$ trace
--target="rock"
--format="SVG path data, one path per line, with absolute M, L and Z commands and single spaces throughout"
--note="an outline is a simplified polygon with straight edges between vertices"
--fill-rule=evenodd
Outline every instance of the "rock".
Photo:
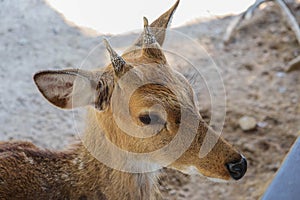
M 298 101 L 296 97 L 295 97 L 293 98 L 292 98 L 291 102 L 292 100 L 292 103 L 296 104 Z
M 282 94 L 286 92 L 287 88 L 286 90 L 286 87 L 279 87 L 278 90 L 278 92 Z
M 252 130 L 256 128 L 256 119 L 252 117 L 247 116 L 243 116 L 243 117 L 239 119 L 239 124 L 241 128 L 243 131 L 247 131 Z
M 173 190 L 169 191 L 169 194 L 172 196 L 176 194 L 176 190 L 172 189 Z
M 290 40 L 292 39 L 288 36 L 285 36 L 281 38 L 281 41 L 285 43 L 292 41 Z
M 277 77 L 281 78 L 285 77 L 286 73 L 284 72 L 277 72 L 276 75 Z
M 268 124 L 267 122 L 261 121 L 262 122 L 258 122 L 257 125 L 257 126 L 261 128 L 265 128 Z
M 22 38 L 18 40 L 18 44 L 21 46 L 25 46 L 28 42 L 29 41 L 25 38 Z

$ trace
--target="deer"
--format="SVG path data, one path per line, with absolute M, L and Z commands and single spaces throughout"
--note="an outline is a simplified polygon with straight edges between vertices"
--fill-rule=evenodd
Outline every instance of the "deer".
M 20 141 L 0 142 L 0 199 L 98 199 L 103 200 L 130 199 L 151 200 L 163 198 L 157 186 L 162 167 L 174 169 L 187 174 L 199 174 L 214 180 L 232 181 L 241 179 L 247 171 L 247 162 L 244 156 L 215 132 L 208 125 L 201 117 L 195 102 L 193 90 L 185 77 L 169 65 L 162 49 L 166 33 L 166 29 L 179 3 L 178 0 L 171 8 L 149 25 L 147 18 L 144 18 L 144 31 L 132 46 L 120 56 L 111 46 L 107 39 L 103 40 L 111 61 L 106 67 L 92 70 L 74 69 L 50 70 L 38 72 L 32 77 L 40 93 L 53 105 L 61 109 L 68 110 L 86 106 L 87 112 L 85 126 L 81 139 L 75 142 L 65 149 L 59 151 L 39 148 L 30 142 Z M 205 137 L 216 141 L 209 152 L 203 156 L 198 156 Z M 177 134 L 181 134 L 178 140 L 173 144 Z M 172 148 L 164 148 L 172 143 Z

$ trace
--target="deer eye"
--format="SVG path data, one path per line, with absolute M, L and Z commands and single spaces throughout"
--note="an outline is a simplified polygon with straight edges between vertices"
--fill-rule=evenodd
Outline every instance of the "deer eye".
M 139 119 L 143 124 L 147 125 L 152 124 L 163 124 L 164 122 L 164 121 L 158 114 L 150 113 L 143 113 L 145 114 L 141 114 L 139 117 Z

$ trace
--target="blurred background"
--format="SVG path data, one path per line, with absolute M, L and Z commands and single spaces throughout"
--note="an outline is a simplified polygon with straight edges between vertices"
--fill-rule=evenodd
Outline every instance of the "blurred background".
M 52 7 L 62 13 L 65 18 L 73 22 L 77 25 L 92 28 L 102 33 L 114 33 L 112 34 L 122 33 L 141 28 L 142 22 L 141 16 L 146 16 L 149 20 L 153 20 L 167 9 L 172 6 L 174 2 L 172 1 L 166 1 L 154 0 L 150 1 L 140 0 L 129 0 L 125 1 L 113 0 L 108 1 L 98 0 L 88 0 L 84 1 L 80 0 L 46 0 Z M 172 26 L 175 27 L 181 26 L 198 18 L 208 18 L 222 15 L 235 14 L 239 13 L 247 9 L 250 5 L 254 3 L 254 0 L 245 0 L 241 1 L 231 0 L 227 0 L 226 4 L 222 3 L 219 0 L 201 1 L 186 0 L 181 2 L 180 9 L 176 10 L 176 15 L 172 22 Z

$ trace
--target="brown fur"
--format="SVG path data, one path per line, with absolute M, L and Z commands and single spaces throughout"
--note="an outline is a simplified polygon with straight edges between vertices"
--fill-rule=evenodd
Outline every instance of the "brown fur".
M 82 106 L 89 106 L 86 127 L 82 140 L 63 151 L 59 152 L 40 149 L 28 142 L 6 142 L 0 143 L 0 199 L 96 199 L 105 200 L 126 199 L 152 200 L 161 198 L 156 186 L 159 170 L 146 173 L 130 173 L 112 169 L 96 159 L 102 156 L 113 161 L 117 168 L 121 169 L 127 164 L 132 164 L 143 167 L 145 162 L 155 165 L 164 166 L 185 172 L 189 167 L 193 167 L 200 173 L 209 177 L 229 180 L 230 175 L 225 165 L 231 162 L 239 161 L 242 157 L 234 148 L 221 138 L 216 135 L 203 121 L 194 102 L 192 89 L 184 77 L 169 66 L 160 47 L 163 43 L 165 35 L 165 30 L 153 31 L 157 42 L 151 38 L 149 46 L 142 45 L 142 36 L 121 58 L 107 45 L 110 55 L 121 62 L 113 62 L 105 68 L 92 71 L 74 70 L 46 71 L 38 73 L 34 76 L 34 80 L 43 96 L 56 106 L 66 109 Z M 129 102 L 129 112 L 127 116 L 118 115 L 122 119 L 130 118 L 139 128 L 148 126 L 140 120 L 140 116 L 151 112 L 155 114 L 159 120 L 155 125 L 160 126 L 155 135 L 146 138 L 129 135 L 119 127 L 114 117 L 113 101 L 124 102 L 124 95 L 114 100 L 113 92 L 124 94 L 139 81 L 143 82 L 149 80 L 154 81 L 136 89 L 130 97 Z M 188 148 L 181 156 L 172 160 L 172 156 L 166 153 L 156 154 L 143 160 L 135 161 L 125 159 L 114 150 L 107 148 L 105 142 L 106 138 L 119 148 L 129 152 L 142 153 L 152 152 L 168 145 L 175 137 L 181 126 L 185 127 L 183 133 L 187 136 L 195 132 L 195 136 Z M 177 6 L 178 0 L 174 6 L 151 24 L 152 27 L 166 28 L 173 13 Z M 216 146 L 203 158 L 199 158 L 199 151 L 206 135 L 210 141 L 217 140 Z M 189 140 L 185 137 L 176 144 L 179 149 Z M 129 75 L 130 79 L 122 82 L 123 74 Z M 194 131 L 191 121 L 198 123 L 198 128 Z M 139 136 L 147 133 L 140 131 Z M 167 159 L 174 161 L 166 164 Z M 150 129 L 157 130 L 151 124 Z M 163 115 L 161 107 L 165 112 L 165 116 Z M 188 117 L 183 118 L 185 112 Z M 155 110 L 154 106 L 160 106 Z
M 84 146 L 79 143 L 74 145 L 69 149 L 63 152 L 54 152 L 40 149 L 28 142 L 6 142 L 0 144 L 0 157 L 1 161 L 0 168 L 0 199 L 26 199 L 30 200 L 43 199 L 98 199 L 102 200 L 109 199 L 148 199 L 151 193 L 145 189 L 150 189 L 150 185 L 142 180 L 147 178 L 147 174 L 131 174 L 113 170 L 105 166 L 93 157 L 86 150 Z M 141 187 L 139 181 L 142 181 L 144 185 Z

